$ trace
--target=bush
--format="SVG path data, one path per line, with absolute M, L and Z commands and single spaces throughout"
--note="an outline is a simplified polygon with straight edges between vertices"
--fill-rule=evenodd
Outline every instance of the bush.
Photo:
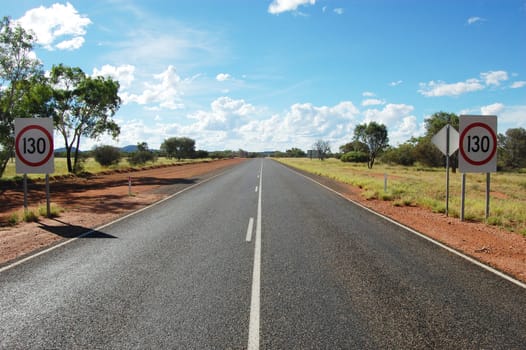
M 150 151 L 146 150 L 143 150 L 132 153 L 130 157 L 128 157 L 128 161 L 132 166 L 144 164 L 150 161 L 154 162 L 156 159 L 156 157 L 154 153 Z
M 111 146 L 107 145 L 96 147 L 93 151 L 93 155 L 96 161 L 102 166 L 108 166 L 118 164 L 121 158 L 120 150 L 116 147 Z
M 341 156 L 340 160 L 343 162 L 347 162 L 364 163 L 368 162 L 369 158 L 368 154 L 364 152 L 358 151 L 352 151 L 346 153 Z

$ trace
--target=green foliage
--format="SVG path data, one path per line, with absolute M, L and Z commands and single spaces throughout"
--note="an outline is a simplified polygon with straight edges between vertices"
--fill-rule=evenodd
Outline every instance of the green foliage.
M 388 164 L 395 164 L 407 166 L 412 166 L 416 161 L 415 154 L 414 156 L 415 150 L 415 145 L 411 143 L 404 143 L 395 148 L 390 148 L 384 152 L 381 156 L 381 161 Z
M 7 222 L 9 226 L 13 226 L 17 225 L 20 221 L 20 217 L 19 217 L 18 213 L 14 213 L 10 215 Z
M 505 135 L 501 134 L 498 137 L 499 150 L 498 158 L 503 167 L 509 169 L 518 169 L 526 167 L 526 129 L 522 128 L 513 128 L 506 131 Z
M 367 154 L 369 151 L 367 144 L 357 140 L 355 140 L 351 142 L 340 146 L 340 152 L 346 154 L 344 153 L 353 152 L 362 152 Z
M 383 124 L 379 124 L 373 121 L 368 124 L 365 123 L 357 125 L 354 131 L 354 141 L 359 141 L 367 145 L 368 149 L 369 158 L 368 159 L 368 168 L 370 169 L 374 166 L 375 159 L 381 151 L 387 147 L 389 141 L 387 127 Z
M 132 165 L 134 166 L 136 165 L 140 165 L 144 164 L 148 162 L 155 162 L 157 158 L 157 157 L 154 152 L 150 151 L 146 142 L 141 142 L 143 143 L 138 143 L 138 150 L 130 155 L 128 158 L 128 162 Z
M 177 158 L 179 161 L 183 158 L 193 158 L 195 151 L 195 140 L 187 137 L 174 137 L 165 139 L 161 146 L 161 151 L 169 158 Z
M 339 159 L 343 162 L 366 163 L 369 161 L 369 155 L 366 153 L 359 151 L 351 151 L 344 154 Z
M 60 213 L 63 212 L 63 209 L 53 204 L 51 204 L 50 207 L 50 214 L 48 217 L 47 212 L 47 205 L 40 205 L 38 208 L 38 212 L 41 217 L 55 218 L 60 216 Z
M 110 78 L 87 76 L 79 67 L 68 67 L 61 64 L 52 67 L 49 80 L 49 84 L 53 91 L 50 103 L 52 107 L 55 126 L 63 138 L 66 149 L 66 157 L 68 161 L 68 171 L 72 172 L 77 168 L 78 154 L 81 137 L 97 138 L 108 132 L 114 139 L 120 134 L 120 128 L 112 118 L 120 106 L 121 101 L 118 95 L 119 83 L 114 81 Z M 73 164 L 71 160 L 73 148 L 74 149 Z
M 100 165 L 105 166 L 109 166 L 118 164 L 121 158 L 121 153 L 119 148 L 107 145 L 97 146 L 93 151 L 93 155 L 95 159 Z
M 291 157 L 295 158 L 302 157 L 306 157 L 307 153 L 302 150 L 298 148 L 292 148 L 288 150 L 286 150 L 285 155 L 287 157 Z
M 39 216 L 34 211 L 30 210 L 25 210 L 23 216 L 23 221 L 26 222 L 38 222 L 39 220 Z
M 7 16 L 0 21 L 0 175 L 1 177 L 14 150 L 14 119 L 31 116 L 47 116 L 40 113 L 44 107 L 34 105 L 39 102 L 34 99 L 36 91 L 33 89 L 35 82 L 40 81 L 44 76 L 41 64 L 39 60 L 31 56 L 35 39 L 31 34 L 27 32 L 19 25 L 12 22 Z

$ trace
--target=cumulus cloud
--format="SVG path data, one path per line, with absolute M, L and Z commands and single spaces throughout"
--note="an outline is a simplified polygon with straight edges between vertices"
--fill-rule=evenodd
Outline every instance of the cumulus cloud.
M 503 71 L 488 71 L 490 72 L 481 73 L 481 77 L 485 80 L 486 85 L 494 85 L 499 86 L 501 81 L 505 81 L 508 80 L 508 76 L 507 72 Z
M 418 92 L 425 96 L 429 97 L 450 96 L 457 96 L 466 93 L 480 90 L 484 89 L 484 85 L 477 79 L 469 79 L 463 82 L 451 83 L 449 84 L 442 81 L 431 81 L 427 83 L 420 83 L 420 88 Z
M 362 102 L 362 106 L 369 106 L 378 105 L 382 105 L 386 103 L 385 100 L 375 99 L 367 99 L 363 101 Z
M 300 6 L 308 4 L 313 5 L 315 4 L 316 0 L 275 0 L 268 6 L 268 12 L 272 14 L 278 14 L 289 11 L 295 11 Z
M 344 9 L 342 8 L 336 8 L 335 7 L 334 12 L 339 15 L 343 15 L 344 13 Z
M 92 76 L 100 76 L 109 77 L 119 82 L 122 89 L 125 89 L 131 86 L 132 82 L 134 81 L 134 77 L 135 67 L 131 65 L 111 66 L 113 65 L 103 65 L 101 69 L 94 68 Z
M 34 32 L 38 43 L 48 50 L 52 50 L 56 49 L 63 50 L 74 50 L 80 48 L 83 44 L 87 26 L 92 23 L 88 17 L 80 14 L 68 1 L 65 5 L 56 3 L 48 7 L 41 6 L 27 11 L 24 16 L 17 20 L 16 22 L 26 29 Z
M 510 87 L 514 89 L 518 88 L 522 88 L 522 87 L 526 86 L 526 81 L 516 81 L 515 83 L 514 81 Z
M 124 103 L 129 103 L 133 102 L 142 105 L 154 105 L 157 109 L 162 108 L 173 110 L 184 108 L 181 97 L 183 93 L 183 89 L 184 85 L 188 84 L 189 80 L 183 80 L 176 72 L 176 68 L 170 65 L 164 72 L 153 76 L 157 83 L 144 83 L 145 90 L 140 94 L 132 94 L 124 93 L 120 95 Z
M 416 117 L 412 115 L 414 108 L 413 106 L 404 104 L 388 104 L 382 109 L 369 109 L 363 112 L 364 122 L 368 123 L 372 121 L 386 125 L 389 132 L 390 144 L 398 144 L 406 141 L 412 137 L 418 135 L 421 131 L 418 125 Z
M 221 73 L 216 76 L 216 80 L 221 82 L 231 79 L 231 75 L 226 73 Z
M 362 95 L 364 97 L 372 97 L 377 96 L 372 92 L 371 92 L 365 91 L 367 92 L 363 92 Z
M 486 20 L 485 19 L 477 16 L 473 16 L 473 17 L 468 18 L 466 22 L 467 22 L 468 25 L 470 25 L 474 24 L 478 22 L 482 22 Z
M 389 83 L 389 87 L 390 86 L 394 87 L 402 84 L 404 82 L 401 80 L 397 80 L 399 81 L 394 81 Z
M 501 82 L 509 79 L 507 71 L 492 71 L 480 73 L 480 79 L 474 78 L 468 79 L 464 82 L 448 83 L 441 81 L 431 81 L 427 83 L 420 83 L 420 88 L 418 92 L 427 97 L 452 96 L 456 96 L 471 92 L 482 90 L 490 86 L 500 86 Z
M 501 113 L 504 110 L 505 106 L 501 103 L 495 103 L 493 104 L 481 107 L 481 114 L 484 115 L 497 115 Z

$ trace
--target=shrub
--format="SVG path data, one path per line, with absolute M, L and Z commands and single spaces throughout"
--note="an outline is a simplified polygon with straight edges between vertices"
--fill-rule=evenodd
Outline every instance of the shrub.
M 120 160 L 121 156 L 120 150 L 115 147 L 107 145 L 96 147 L 93 151 L 93 155 L 96 161 L 102 166 L 108 166 L 118 164 Z
M 364 152 L 358 151 L 352 151 L 346 153 L 341 156 L 340 160 L 343 162 L 349 162 L 364 163 L 368 162 L 369 158 L 368 154 Z
M 156 157 L 154 153 L 150 151 L 146 150 L 141 150 L 143 151 L 138 151 L 133 153 L 128 159 L 128 161 L 132 166 L 144 164 L 150 161 L 154 162 L 156 159 Z

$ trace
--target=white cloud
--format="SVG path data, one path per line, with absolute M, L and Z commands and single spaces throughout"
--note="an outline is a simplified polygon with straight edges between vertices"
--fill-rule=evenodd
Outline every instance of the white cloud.
M 275 0 L 268 6 L 268 12 L 272 14 L 278 14 L 289 11 L 295 11 L 300 6 L 308 4 L 314 5 L 317 0 Z
M 386 103 L 385 100 L 375 99 L 367 99 L 363 101 L 362 102 L 362 106 L 367 106 L 382 105 Z
M 485 80 L 486 85 L 494 85 L 499 86 L 501 81 L 505 81 L 508 80 L 508 76 L 507 72 L 503 71 L 488 71 L 490 72 L 481 73 L 481 77 Z
M 389 86 L 390 86 L 394 87 L 402 84 L 404 82 L 401 80 L 397 80 L 399 81 L 394 81 L 390 83 L 389 82 Z
M 526 81 L 517 81 L 513 83 L 512 82 L 511 88 L 515 89 L 516 88 L 520 88 L 526 86 Z
M 471 17 L 467 19 L 467 24 L 470 25 L 474 24 L 478 22 L 482 22 L 486 20 L 485 19 L 480 17 L 474 16 L 475 17 Z
M 482 90 L 489 86 L 500 86 L 501 82 L 509 79 L 507 71 L 492 71 L 480 73 L 480 79 L 472 78 L 463 82 L 451 83 L 446 83 L 442 81 L 431 81 L 427 83 L 420 83 L 420 88 L 418 92 L 427 97 L 449 96 L 457 96 L 465 93 Z
M 414 106 L 403 104 L 387 104 L 382 110 L 378 109 L 369 109 L 363 112 L 364 117 L 364 122 L 368 123 L 372 121 L 386 125 L 389 133 L 390 144 L 397 144 L 402 143 L 414 136 L 416 136 L 421 133 L 421 129 L 417 123 L 417 118 L 411 114 L 414 110 Z
M 92 23 L 88 17 L 79 14 L 77 10 L 68 1 L 65 5 L 56 3 L 47 8 L 42 6 L 27 11 L 17 22 L 19 24 L 26 29 L 31 30 L 35 33 L 38 43 L 48 50 L 58 49 L 63 50 L 72 50 L 80 48 L 83 44 L 87 26 Z M 64 37 L 73 37 L 65 40 Z
M 469 79 L 464 82 L 453 83 L 449 84 L 441 81 L 431 81 L 428 83 L 420 83 L 420 88 L 418 92 L 425 96 L 429 97 L 450 96 L 457 96 L 466 93 L 480 90 L 484 89 L 484 85 L 477 79 Z
M 505 106 L 501 103 L 495 103 L 493 104 L 481 107 L 481 114 L 484 115 L 497 115 L 501 113 L 504 110 Z
M 125 89 L 131 86 L 132 82 L 134 81 L 134 77 L 135 67 L 131 65 L 111 66 L 113 65 L 103 65 L 101 69 L 93 68 L 93 76 L 99 76 L 110 77 L 115 80 L 119 82 L 122 89 Z
M 231 79 L 231 78 L 230 74 L 225 73 L 221 73 L 216 76 L 216 80 L 221 82 Z
M 365 91 L 367 92 L 363 92 L 362 95 L 364 97 L 372 97 L 377 96 L 372 92 L 371 92 Z
M 339 15 L 343 15 L 344 11 L 344 9 L 342 8 L 336 8 L 335 7 L 334 12 Z
M 164 72 L 154 75 L 154 79 L 158 81 L 157 83 L 144 83 L 145 89 L 141 94 L 136 94 L 122 93 L 121 97 L 124 103 L 129 103 L 134 102 L 141 105 L 148 105 L 155 104 L 155 107 L 164 108 L 172 110 L 184 108 L 181 97 L 183 93 L 184 86 L 188 84 L 191 80 L 183 80 L 176 72 L 176 68 L 170 65 Z

